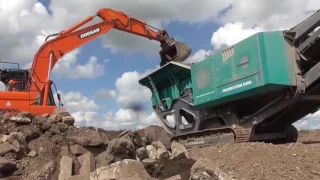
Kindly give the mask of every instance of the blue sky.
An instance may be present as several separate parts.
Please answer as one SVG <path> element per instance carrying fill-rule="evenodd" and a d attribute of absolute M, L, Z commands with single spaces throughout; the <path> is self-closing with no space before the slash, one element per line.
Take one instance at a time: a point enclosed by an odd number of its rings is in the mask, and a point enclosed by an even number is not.
<path fill-rule="evenodd" d="M 319 1 L 315 0 L 298 1 L 284 0 L 280 2 L 276 0 L 227 0 L 223 1 L 217 0 L 189 1 L 177 0 L 149 1 L 139 0 L 133 1 L 107 0 L 103 1 L 99 0 L 84 1 L 74 0 L 57 0 L 53 1 L 47 0 L 24 0 L 0 0 L 1 17 L 0 42 L 0 50 L 1 58 L 10 61 L 19 62 L 22 66 L 27 67 L 31 65 L 33 57 L 46 36 L 66 29 L 85 19 L 88 15 L 93 15 L 101 8 L 109 8 L 123 12 L 159 28 L 165 28 L 170 35 L 187 44 L 192 48 L 192 55 L 188 60 L 195 62 L 202 60 L 208 54 L 214 51 L 233 44 L 259 31 L 284 29 L 291 28 L 306 17 L 305 11 L 312 11 L 320 7 Z M 159 122 L 151 112 L 150 90 L 138 86 L 138 81 L 142 74 L 149 70 L 155 70 L 160 60 L 158 53 L 159 43 L 151 41 L 147 39 L 123 32 L 113 30 L 100 38 L 81 47 L 79 53 L 71 52 L 58 62 L 51 74 L 51 78 L 56 84 L 63 97 L 65 106 L 76 118 L 78 124 L 104 127 L 108 129 L 119 128 L 136 128 Z M 149 108 L 137 116 L 123 105 L 137 101 L 141 102 Z M 319 126 L 318 114 L 309 117 L 310 121 L 303 120 L 298 122 L 297 126 L 304 128 L 313 128 Z M 95 96 L 98 91 L 100 96 Z"/>

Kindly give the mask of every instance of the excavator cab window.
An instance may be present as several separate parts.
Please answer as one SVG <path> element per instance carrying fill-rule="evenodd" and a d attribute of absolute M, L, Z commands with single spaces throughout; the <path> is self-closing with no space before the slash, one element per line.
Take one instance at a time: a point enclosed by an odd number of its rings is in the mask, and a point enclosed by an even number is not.
<path fill-rule="evenodd" d="M 48 100 L 47 105 L 50 106 L 54 106 L 56 105 L 53 95 L 52 91 L 53 93 L 51 86 L 49 92 L 48 96 Z M 39 97 L 35 103 L 34 105 L 40 105 L 42 104 L 41 99 L 44 99 L 41 97 Z M 42 91 L 41 95 L 42 97 L 44 93 L 44 89 L 43 92 Z"/>
<path fill-rule="evenodd" d="M 5 91 L 14 91 L 15 88 L 15 91 L 22 91 L 22 84 L 21 83 L 17 83 L 15 84 L 7 84 L 6 89 L 5 87 Z"/>
<path fill-rule="evenodd" d="M 48 95 L 49 97 L 48 96 L 48 101 L 47 105 L 50 106 L 55 106 L 55 102 L 52 91 L 52 88 L 50 88 L 50 91 Z"/>

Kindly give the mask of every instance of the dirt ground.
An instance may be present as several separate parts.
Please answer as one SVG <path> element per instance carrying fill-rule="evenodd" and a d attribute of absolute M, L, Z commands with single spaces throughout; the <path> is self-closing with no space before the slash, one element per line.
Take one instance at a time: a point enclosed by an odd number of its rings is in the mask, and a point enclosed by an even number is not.
<path fill-rule="evenodd" d="M 227 145 L 216 147 L 194 148 L 189 150 L 191 158 L 197 160 L 202 159 L 206 159 L 212 162 L 222 171 L 237 179 L 242 179 L 249 180 L 253 179 L 266 180 L 281 180 L 298 179 L 309 180 L 320 179 L 320 143 L 316 143 L 320 140 L 320 130 L 316 130 L 314 131 L 302 131 L 299 138 L 299 142 L 291 144 L 277 145 L 262 143 L 247 143 Z"/>

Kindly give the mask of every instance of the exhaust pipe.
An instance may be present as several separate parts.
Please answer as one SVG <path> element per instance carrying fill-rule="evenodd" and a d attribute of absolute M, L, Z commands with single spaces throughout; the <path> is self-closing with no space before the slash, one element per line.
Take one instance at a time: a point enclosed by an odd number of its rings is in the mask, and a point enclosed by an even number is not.
<path fill-rule="evenodd" d="M 170 62 L 171 61 L 179 62 L 183 62 L 185 60 L 191 55 L 192 51 L 192 50 L 187 44 L 174 40 L 176 39 L 171 38 L 167 38 L 160 46 L 161 46 L 161 51 L 159 52 L 161 60 L 160 65 L 161 66 L 162 66 Z"/>

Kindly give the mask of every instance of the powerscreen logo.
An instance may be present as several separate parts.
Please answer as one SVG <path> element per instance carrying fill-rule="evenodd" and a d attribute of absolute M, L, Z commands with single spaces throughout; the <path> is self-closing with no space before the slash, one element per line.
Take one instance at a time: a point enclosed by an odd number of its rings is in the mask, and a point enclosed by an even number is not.
<path fill-rule="evenodd" d="M 84 33 L 80 34 L 79 37 L 81 39 L 83 39 L 89 37 L 98 33 L 102 31 L 101 30 L 100 28 L 97 28 L 93 29 Z"/>
<path fill-rule="evenodd" d="M 240 64 L 236 65 L 238 66 L 236 67 L 247 68 L 249 64 L 249 61 L 247 57 L 243 57 L 245 58 L 242 58 Z"/>

